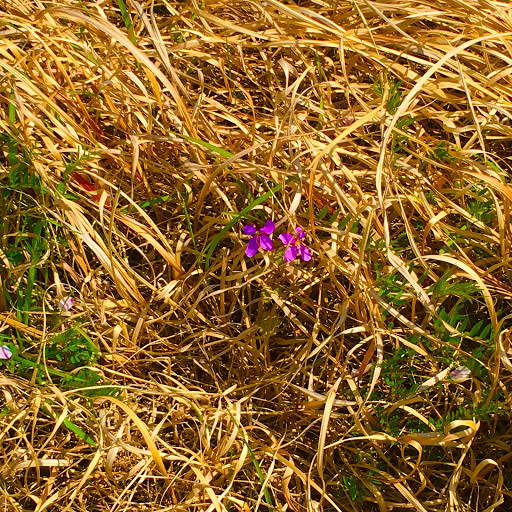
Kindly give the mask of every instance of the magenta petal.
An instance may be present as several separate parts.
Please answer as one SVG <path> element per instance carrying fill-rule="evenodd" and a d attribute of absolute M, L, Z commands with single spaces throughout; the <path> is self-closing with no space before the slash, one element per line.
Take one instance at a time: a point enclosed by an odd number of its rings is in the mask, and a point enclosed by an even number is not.
<path fill-rule="evenodd" d="M 58 305 L 59 310 L 64 312 L 68 312 L 73 306 L 75 300 L 74 298 L 70 296 L 66 296 L 61 299 Z"/>
<path fill-rule="evenodd" d="M 299 239 L 301 240 L 305 238 L 305 234 L 303 228 L 301 227 L 297 227 L 295 231 L 296 231 L 298 238 Z"/>
<path fill-rule="evenodd" d="M 295 245 L 292 245 L 285 251 L 284 256 L 284 261 L 289 262 L 293 260 L 297 257 L 297 248 Z"/>
<path fill-rule="evenodd" d="M 275 228 L 275 224 L 271 219 L 267 220 L 263 228 L 259 231 L 268 235 L 272 234 L 274 232 Z"/>
<path fill-rule="evenodd" d="M 256 229 L 255 226 L 251 225 L 244 225 L 243 228 L 244 233 L 247 235 L 253 235 L 256 233 Z"/>
<path fill-rule="evenodd" d="M 254 236 L 254 237 L 250 239 L 246 248 L 245 253 L 247 257 L 251 257 L 255 256 L 259 249 L 259 245 L 257 236 Z"/>
<path fill-rule="evenodd" d="M 274 250 L 273 249 L 273 243 L 271 239 L 265 234 L 261 234 L 259 238 L 259 242 L 260 246 L 263 250 L 270 251 Z"/>
<path fill-rule="evenodd" d="M 279 238 L 282 243 L 286 245 L 290 244 L 292 242 L 293 238 L 294 237 L 290 234 L 288 233 L 284 233 L 280 235 L 279 234 Z"/>
<path fill-rule="evenodd" d="M 310 250 L 303 244 L 300 244 L 299 248 L 299 252 L 301 257 L 303 260 L 304 261 L 310 261 L 312 258 Z"/>
<path fill-rule="evenodd" d="M 5 346 L 0 346 L 0 359 L 5 360 L 7 360 L 11 358 L 12 357 L 12 353 L 9 347 L 4 345 Z"/>

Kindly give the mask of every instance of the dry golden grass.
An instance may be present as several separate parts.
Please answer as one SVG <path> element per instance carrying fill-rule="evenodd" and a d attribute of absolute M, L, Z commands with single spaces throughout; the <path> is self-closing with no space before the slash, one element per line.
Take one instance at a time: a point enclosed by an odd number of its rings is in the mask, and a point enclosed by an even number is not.
<path fill-rule="evenodd" d="M 512 363 L 510 359 L 512 148 L 512 7 L 504 1 L 382 2 L 267 1 L 47 2 L 14 0 L 0 4 L 0 168 L 2 223 L 0 254 L 0 340 L 16 353 L 0 374 L 0 510 L 19 511 L 328 511 L 508 511 L 512 503 L 510 400 Z M 313 260 L 284 263 L 281 252 L 245 257 L 244 222 L 262 223 L 272 217 L 283 232 L 304 226 Z M 69 293 L 77 300 L 71 312 L 58 314 L 57 303 Z M 454 379 L 449 372 L 461 364 L 473 370 L 468 378 Z M 82 341 L 79 349 L 70 349 L 65 333 Z"/>

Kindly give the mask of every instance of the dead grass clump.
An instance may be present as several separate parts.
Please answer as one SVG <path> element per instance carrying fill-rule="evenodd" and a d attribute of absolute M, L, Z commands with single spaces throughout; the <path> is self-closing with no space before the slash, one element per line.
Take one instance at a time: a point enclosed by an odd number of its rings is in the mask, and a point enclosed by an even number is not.
<path fill-rule="evenodd" d="M 63 511 L 292 510 L 419 511 L 506 510 L 511 498 L 510 445 L 510 348 L 512 283 L 510 241 L 512 89 L 510 79 L 512 28 L 510 6 L 497 2 L 277 2 L 119 2 L 3 3 L 0 30 L 0 178 L 2 219 L 0 244 L 0 342 L 14 353 L 3 365 L 0 382 L 1 502 L 6 510 Z M 246 258 L 244 224 L 263 226 L 268 218 L 276 222 L 273 251 Z M 303 227 L 313 260 L 285 262 L 278 234 Z M 75 297 L 71 311 L 59 311 L 60 299 Z"/>

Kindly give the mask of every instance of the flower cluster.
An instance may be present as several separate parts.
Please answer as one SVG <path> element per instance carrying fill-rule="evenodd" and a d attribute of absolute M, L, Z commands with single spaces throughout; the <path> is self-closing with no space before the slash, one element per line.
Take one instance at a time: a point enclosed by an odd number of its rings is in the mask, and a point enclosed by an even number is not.
<path fill-rule="evenodd" d="M 276 227 L 275 223 L 271 220 L 267 220 L 265 224 L 262 228 L 258 229 L 253 225 L 244 225 L 243 230 L 245 234 L 251 236 L 246 248 L 245 253 L 247 257 L 252 257 L 256 255 L 259 250 L 268 251 L 272 252 L 274 250 L 273 241 L 271 237 Z M 302 241 L 306 236 L 302 227 L 295 228 L 295 234 L 283 233 L 279 235 L 279 239 L 285 246 L 284 260 L 287 262 L 293 261 L 299 254 L 303 261 L 309 261 L 312 259 L 311 252 Z"/>

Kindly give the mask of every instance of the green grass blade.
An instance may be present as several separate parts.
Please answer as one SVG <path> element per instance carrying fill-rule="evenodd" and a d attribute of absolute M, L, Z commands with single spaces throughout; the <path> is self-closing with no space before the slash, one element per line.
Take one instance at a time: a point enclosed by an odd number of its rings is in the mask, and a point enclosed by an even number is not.
<path fill-rule="evenodd" d="M 69 430 L 75 434 L 90 445 L 96 449 L 97 445 L 93 439 L 81 429 L 71 421 L 67 419 L 63 420 L 63 425 Z"/>
<path fill-rule="evenodd" d="M 62 423 L 66 428 L 75 434 L 90 445 L 96 449 L 97 445 L 93 439 L 81 429 L 70 420 L 66 418 Z M 41 410 L 49 416 L 55 419 L 55 415 L 50 412 L 45 406 L 41 406 Z M 53 403 L 50 400 L 49 403 Z"/>
<path fill-rule="evenodd" d="M 117 0 L 118 5 L 121 13 L 122 18 L 128 32 L 129 37 L 131 42 L 135 45 L 136 43 L 136 39 L 134 33 L 132 21 L 125 4 L 123 0 Z"/>
<path fill-rule="evenodd" d="M 265 484 L 265 477 L 262 471 L 258 461 L 255 456 L 250 446 L 247 441 L 245 431 L 243 430 L 229 410 L 228 409 L 228 414 L 233 422 L 237 427 L 237 428 L 243 432 L 243 441 L 248 450 L 251 460 L 254 466 L 259 479 L 261 484 L 266 486 L 264 488 L 264 493 L 265 501 L 269 507 L 270 512 L 274 511 L 273 501 L 267 486 Z"/>
<path fill-rule="evenodd" d="M 32 299 L 32 294 L 36 278 L 37 270 L 35 266 L 31 266 L 28 271 L 27 280 L 25 287 L 24 299 L 23 306 L 23 323 L 28 326 L 29 320 L 29 316 L 28 312 L 30 311 Z"/>
<path fill-rule="evenodd" d="M 230 158 L 234 156 L 233 154 L 228 151 L 224 149 L 202 140 L 191 137 L 180 133 L 170 132 L 171 134 L 182 138 L 190 142 L 193 142 L 201 146 L 226 158 Z"/>

